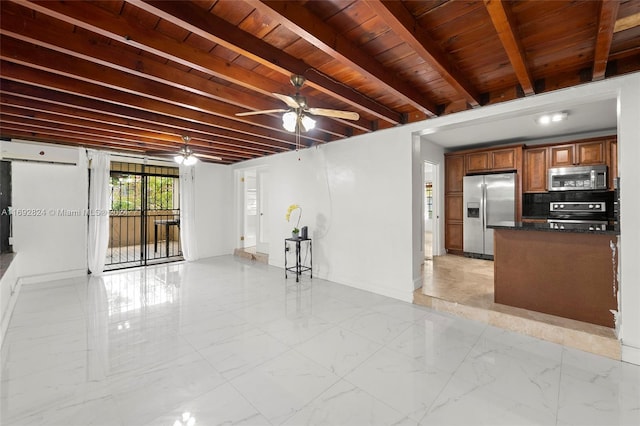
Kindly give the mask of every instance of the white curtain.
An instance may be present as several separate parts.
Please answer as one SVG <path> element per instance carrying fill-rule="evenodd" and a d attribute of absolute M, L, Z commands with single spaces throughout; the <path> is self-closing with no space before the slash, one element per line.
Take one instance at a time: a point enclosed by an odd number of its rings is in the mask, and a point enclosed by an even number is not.
<path fill-rule="evenodd" d="M 180 165 L 180 235 L 182 250 L 185 260 L 189 261 L 193 261 L 199 258 L 197 247 L 197 232 L 195 224 L 195 166 L 188 166 Z"/>
<path fill-rule="evenodd" d="M 109 187 L 110 167 L 110 154 L 98 151 L 88 151 L 88 157 L 90 161 L 89 208 L 88 237 L 88 267 L 92 274 L 101 274 L 104 269 L 109 238 L 109 213 L 110 207 L 109 203 L 110 199 Z"/>

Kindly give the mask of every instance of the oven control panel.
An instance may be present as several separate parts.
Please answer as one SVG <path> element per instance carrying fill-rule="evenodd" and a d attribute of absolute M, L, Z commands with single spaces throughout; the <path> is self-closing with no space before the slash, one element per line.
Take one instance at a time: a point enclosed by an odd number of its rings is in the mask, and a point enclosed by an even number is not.
<path fill-rule="evenodd" d="M 606 202 L 550 202 L 550 212 L 597 212 L 602 213 L 606 212 Z"/>

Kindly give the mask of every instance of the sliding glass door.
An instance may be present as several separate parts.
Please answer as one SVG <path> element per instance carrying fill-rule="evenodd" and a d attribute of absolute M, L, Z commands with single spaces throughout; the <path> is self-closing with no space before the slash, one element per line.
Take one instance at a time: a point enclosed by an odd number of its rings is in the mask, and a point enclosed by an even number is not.
<path fill-rule="evenodd" d="M 113 162 L 111 166 L 111 206 L 109 222 L 110 236 L 105 269 L 111 270 L 179 260 L 183 260 L 179 232 L 180 223 L 179 188 L 179 176 L 177 168 L 139 164 Z"/>

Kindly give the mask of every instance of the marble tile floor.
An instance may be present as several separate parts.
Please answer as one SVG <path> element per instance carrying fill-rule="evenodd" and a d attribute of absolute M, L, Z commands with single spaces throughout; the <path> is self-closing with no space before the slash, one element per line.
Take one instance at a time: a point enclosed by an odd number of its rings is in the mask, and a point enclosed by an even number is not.
<path fill-rule="evenodd" d="M 493 278 L 493 261 L 475 259 L 452 255 L 434 257 L 424 262 L 423 279 L 423 286 L 414 292 L 414 303 L 440 311 L 454 314 L 539 338 L 615 359 L 621 360 L 621 343 L 617 338 L 613 329 L 601 326 L 546 314 L 494 303 Z"/>
<path fill-rule="evenodd" d="M 187 263 L 183 262 L 112 272 L 100 278 L 78 278 L 22 286 L 1 352 L 0 423 L 5 426 L 30 425 L 429 425 L 640 425 L 640 367 L 459 317 L 318 279 L 286 280 L 282 269 L 228 255 Z"/>

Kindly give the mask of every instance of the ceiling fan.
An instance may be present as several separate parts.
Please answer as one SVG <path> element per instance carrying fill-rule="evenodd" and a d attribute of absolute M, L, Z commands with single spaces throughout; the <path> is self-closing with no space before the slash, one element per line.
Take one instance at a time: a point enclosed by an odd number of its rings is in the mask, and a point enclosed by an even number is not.
<path fill-rule="evenodd" d="M 155 151 L 146 153 L 153 155 L 171 155 L 176 163 L 181 164 L 188 166 L 195 164 L 199 158 L 221 161 L 222 157 L 199 153 L 194 152 L 188 145 L 192 137 L 186 135 L 181 137 L 185 145 L 175 154 L 169 154 L 166 152 L 159 152 Z"/>
<path fill-rule="evenodd" d="M 292 75 L 290 81 L 296 90 L 296 94 L 292 96 L 275 93 L 272 94 L 284 102 L 289 107 L 286 109 L 277 109 L 236 113 L 236 116 L 247 116 L 261 114 L 280 113 L 284 113 L 282 117 L 283 121 L 283 127 L 290 132 L 299 131 L 305 132 L 315 127 L 315 120 L 309 115 L 322 116 L 351 120 L 359 120 L 359 114 L 355 112 L 320 108 L 315 108 L 309 107 L 305 97 L 300 95 L 300 89 L 306 81 L 305 77 L 298 75 Z"/>

